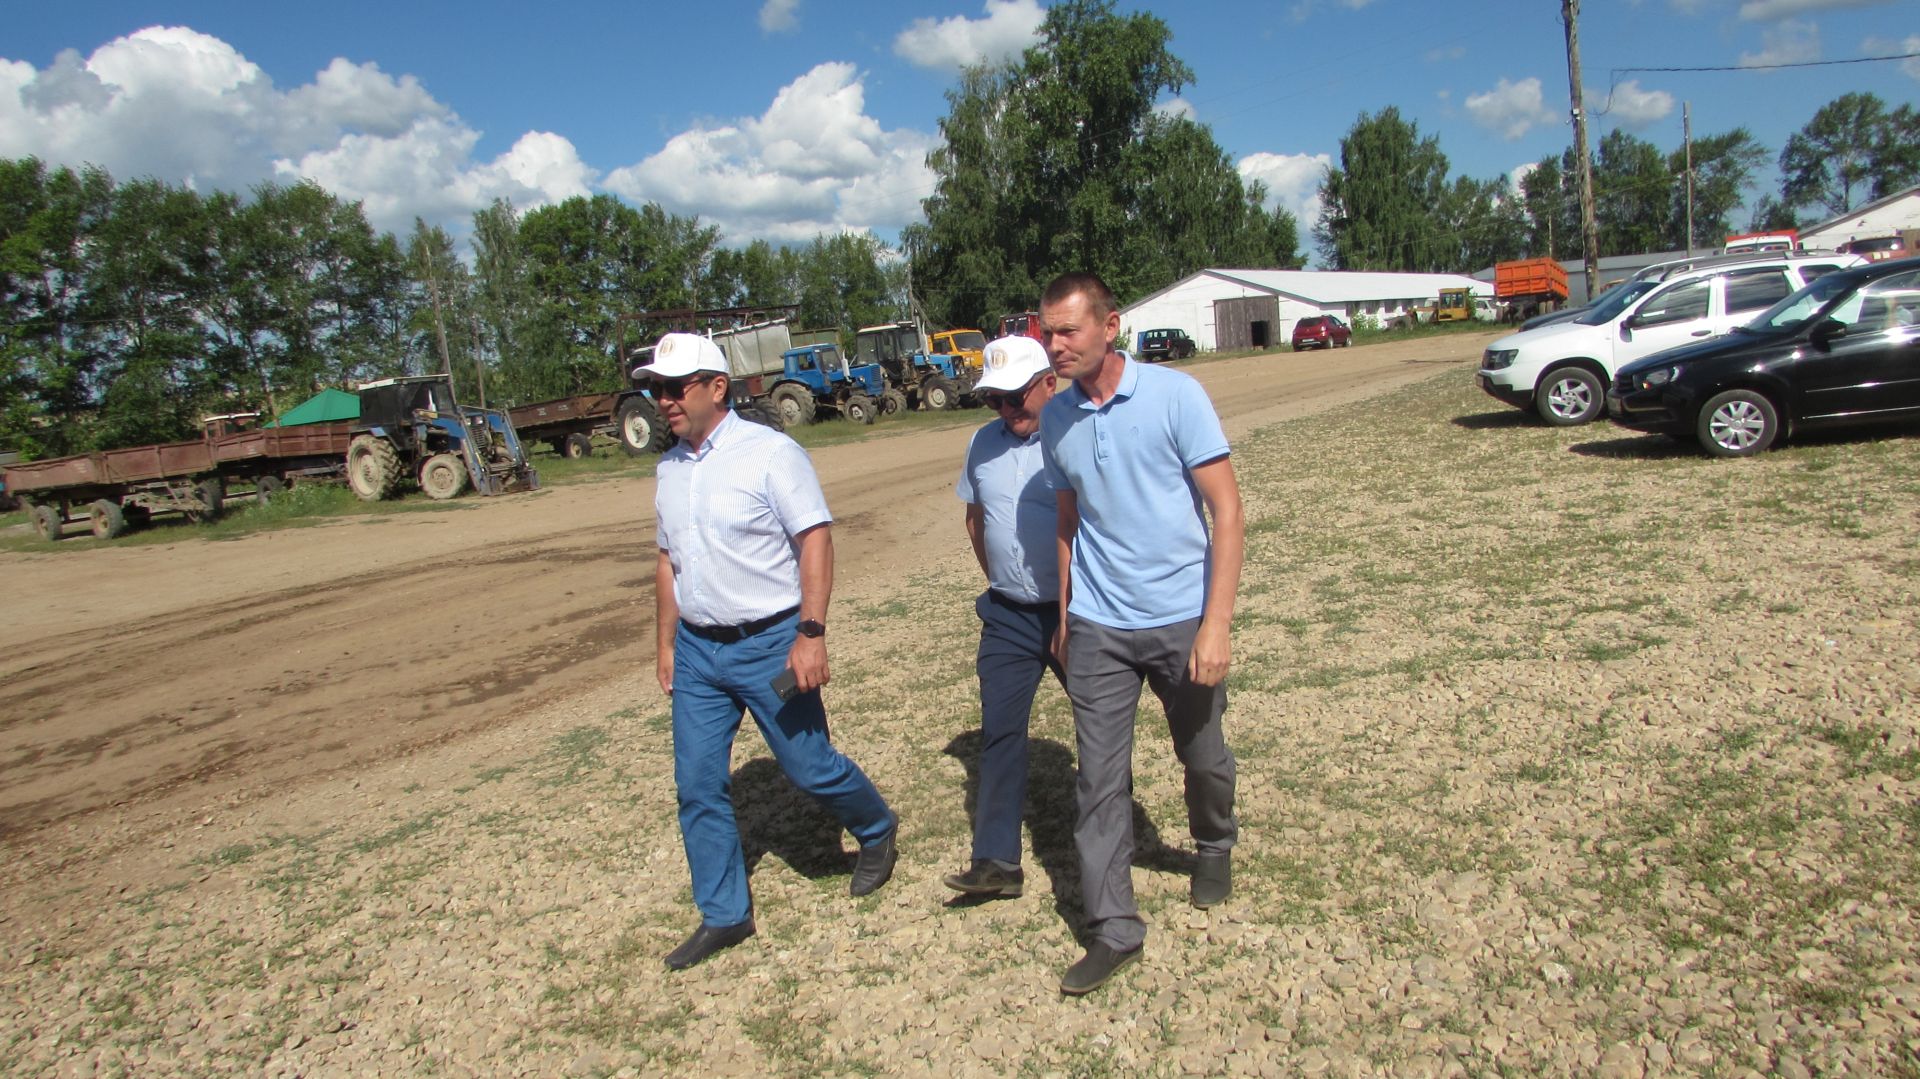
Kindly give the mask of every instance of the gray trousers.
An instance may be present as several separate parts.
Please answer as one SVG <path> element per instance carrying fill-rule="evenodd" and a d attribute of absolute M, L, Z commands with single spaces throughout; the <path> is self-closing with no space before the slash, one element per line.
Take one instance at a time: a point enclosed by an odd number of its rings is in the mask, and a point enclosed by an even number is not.
<path fill-rule="evenodd" d="M 1146 929 L 1134 899 L 1131 875 L 1134 840 L 1132 809 L 1132 754 L 1137 706 L 1143 680 L 1163 704 L 1177 759 L 1184 766 L 1189 829 L 1200 854 L 1226 853 L 1235 844 L 1235 761 L 1224 740 L 1221 721 L 1226 705 L 1225 686 L 1202 686 L 1187 681 L 1186 669 L 1200 619 L 1143 630 L 1116 630 L 1070 614 L 1066 685 L 1074 708 L 1078 759 L 1076 842 L 1088 936 L 1125 951 L 1143 942 Z"/>

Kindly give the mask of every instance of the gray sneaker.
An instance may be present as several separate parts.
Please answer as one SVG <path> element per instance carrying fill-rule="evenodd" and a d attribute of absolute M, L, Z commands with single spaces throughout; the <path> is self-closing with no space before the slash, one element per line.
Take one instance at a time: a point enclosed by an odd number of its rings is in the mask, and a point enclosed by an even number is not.
<path fill-rule="evenodd" d="M 1084 956 L 1066 971 L 1060 982 L 1060 990 L 1064 995 L 1077 996 L 1089 993 L 1103 985 L 1112 975 L 1133 962 L 1140 956 L 1142 946 L 1123 951 L 1117 950 L 1103 941 L 1095 940 L 1088 948 Z"/>

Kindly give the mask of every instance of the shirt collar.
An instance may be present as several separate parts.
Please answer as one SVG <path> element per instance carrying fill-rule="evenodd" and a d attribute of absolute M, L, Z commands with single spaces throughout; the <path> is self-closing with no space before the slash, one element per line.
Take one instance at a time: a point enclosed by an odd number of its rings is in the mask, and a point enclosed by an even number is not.
<path fill-rule="evenodd" d="M 739 422 L 733 410 L 729 408 L 725 412 L 720 422 L 711 430 L 703 441 L 698 451 L 691 455 L 697 458 L 703 457 L 715 447 L 718 442 L 723 441 L 732 425 Z"/>
<path fill-rule="evenodd" d="M 1121 378 L 1114 392 L 1108 399 L 1107 404 L 1123 398 L 1130 398 L 1136 390 L 1139 374 L 1138 364 L 1129 358 L 1125 352 L 1116 350 L 1111 354 L 1123 364 Z M 1089 395 L 1075 381 L 1070 383 L 1068 392 L 1074 395 L 1074 404 L 1083 409 L 1097 410 Z"/>

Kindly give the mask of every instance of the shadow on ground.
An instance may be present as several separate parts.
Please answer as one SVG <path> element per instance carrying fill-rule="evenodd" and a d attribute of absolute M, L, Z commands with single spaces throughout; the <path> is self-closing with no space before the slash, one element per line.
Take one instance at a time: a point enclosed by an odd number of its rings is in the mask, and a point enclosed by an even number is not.
<path fill-rule="evenodd" d="M 732 774 L 732 797 L 747 870 L 751 874 L 764 856 L 771 854 L 811 880 L 851 873 L 857 854 L 842 847 L 843 829 L 837 818 L 793 785 L 772 757 L 759 757 L 745 763 Z"/>
<path fill-rule="evenodd" d="M 1660 460 L 1704 457 L 1697 445 L 1690 442 L 1683 443 L 1662 435 L 1638 435 L 1573 444 L 1568 447 L 1569 452 L 1585 456 L 1603 458 L 1629 458 L 1647 460 Z"/>
<path fill-rule="evenodd" d="M 1545 426 L 1534 413 L 1512 408 L 1454 417 L 1450 422 L 1459 427 L 1471 430 L 1506 429 Z"/>

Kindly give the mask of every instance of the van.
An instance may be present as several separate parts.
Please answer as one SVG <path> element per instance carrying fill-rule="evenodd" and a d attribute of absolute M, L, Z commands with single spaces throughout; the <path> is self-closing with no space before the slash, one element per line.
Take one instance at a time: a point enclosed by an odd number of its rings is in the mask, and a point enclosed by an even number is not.
<path fill-rule="evenodd" d="M 1622 288 L 1571 320 L 1513 334 L 1494 341 L 1484 352 L 1477 383 L 1491 396 L 1519 408 L 1536 410 L 1547 423 L 1561 427 L 1591 422 L 1603 412 L 1605 391 L 1618 367 L 1661 350 L 1725 333 L 1826 272 L 1864 263 L 1860 256 L 1839 254 L 1754 256 L 1743 260 L 1714 259 L 1711 264 L 1671 274 L 1644 292 Z"/>

